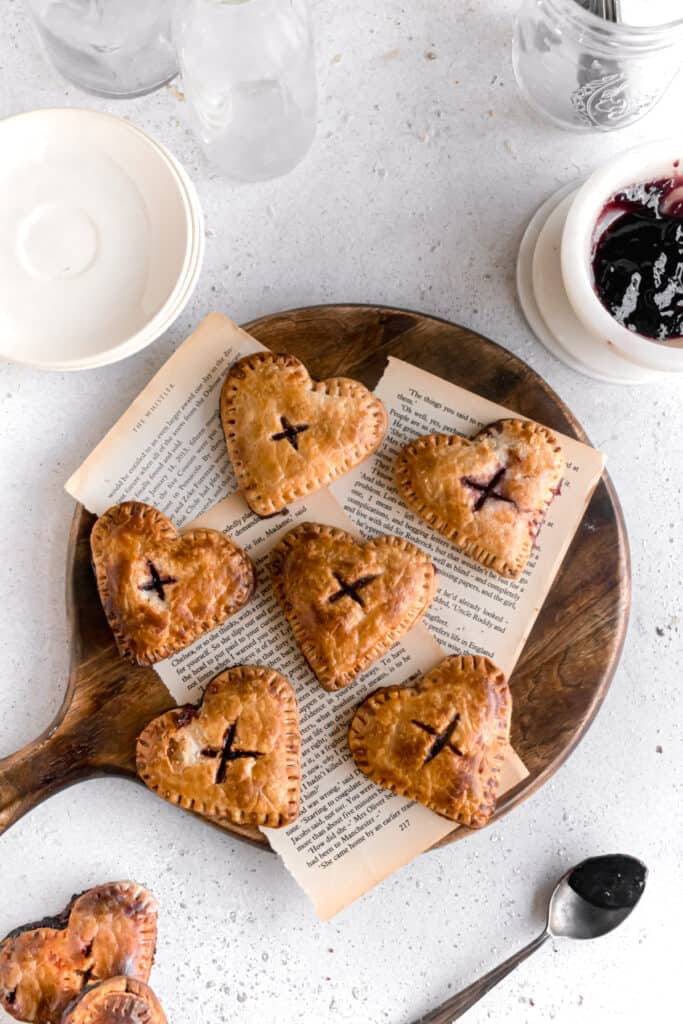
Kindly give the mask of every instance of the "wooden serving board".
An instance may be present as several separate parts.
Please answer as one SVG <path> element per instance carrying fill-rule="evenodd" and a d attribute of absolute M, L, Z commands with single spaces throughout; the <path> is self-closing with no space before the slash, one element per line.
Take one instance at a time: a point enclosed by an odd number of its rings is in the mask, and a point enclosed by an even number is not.
<path fill-rule="evenodd" d="M 612 485 L 606 473 L 595 493 L 510 682 L 514 701 L 512 743 L 528 767 L 530 775 L 499 802 L 496 819 L 535 792 L 561 765 L 585 733 L 606 694 L 622 648 L 628 617 L 630 594 L 629 553 L 623 517 Z M 0 833 L 39 802 L 67 785 L 111 772 L 135 779 L 135 738 L 149 720 L 175 704 L 154 669 L 133 667 L 119 657 L 99 602 L 90 563 L 89 535 L 94 518 L 78 505 L 74 514 L 68 548 L 66 605 L 71 645 L 71 665 L 65 700 L 53 724 L 35 741 L 0 762 Z M 341 305 L 307 308 L 266 317 L 246 325 L 246 329 L 271 349 L 294 352 L 317 378 L 347 374 L 374 388 L 389 356 L 394 355 L 568 435 L 587 441 L 583 430 L 560 399 L 530 367 L 498 345 L 455 324 L 413 312 L 381 307 Z M 257 828 L 231 827 L 229 831 L 267 848 L 267 841 Z M 459 841 L 469 833 L 463 827 L 443 842 Z"/>

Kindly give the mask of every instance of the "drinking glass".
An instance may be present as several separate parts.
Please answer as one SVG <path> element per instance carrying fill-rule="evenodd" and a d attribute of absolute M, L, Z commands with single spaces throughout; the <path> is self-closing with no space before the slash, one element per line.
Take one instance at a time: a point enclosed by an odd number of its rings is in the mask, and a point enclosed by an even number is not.
<path fill-rule="evenodd" d="M 200 141 L 210 162 L 227 177 L 242 181 L 263 180 L 287 173 L 304 157 L 314 139 L 316 122 L 316 75 L 311 18 L 308 0 L 179 0 L 174 30 L 184 89 Z"/>
<path fill-rule="evenodd" d="M 530 105 L 560 127 L 578 130 L 610 130 L 626 126 L 644 116 L 660 99 L 679 70 L 683 56 L 683 8 L 678 0 L 620 0 L 621 21 L 616 23 L 605 20 L 585 8 L 585 0 L 521 0 L 513 36 L 513 67 L 519 88 Z"/>
<path fill-rule="evenodd" d="M 173 6 L 171 0 L 25 0 L 32 16 L 48 58 L 64 77 L 86 91 L 108 97 L 131 97 L 145 94 L 159 87 L 177 74 L 177 60 L 172 42 L 171 27 Z"/>

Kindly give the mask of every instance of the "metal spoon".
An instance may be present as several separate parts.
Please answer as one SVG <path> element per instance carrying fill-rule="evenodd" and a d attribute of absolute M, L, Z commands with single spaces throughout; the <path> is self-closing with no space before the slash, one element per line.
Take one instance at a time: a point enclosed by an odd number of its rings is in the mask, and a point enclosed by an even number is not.
<path fill-rule="evenodd" d="M 577 0 L 580 6 L 601 18 L 615 23 L 621 21 L 620 0 Z"/>
<path fill-rule="evenodd" d="M 468 1010 L 492 988 L 551 937 L 567 937 L 577 939 L 593 939 L 609 933 L 627 918 L 639 900 L 645 888 L 647 869 L 641 861 L 627 855 L 609 855 L 585 860 L 565 874 L 559 881 L 550 898 L 546 927 L 538 937 L 498 966 L 437 1008 L 421 1018 L 414 1024 L 450 1024 Z"/>

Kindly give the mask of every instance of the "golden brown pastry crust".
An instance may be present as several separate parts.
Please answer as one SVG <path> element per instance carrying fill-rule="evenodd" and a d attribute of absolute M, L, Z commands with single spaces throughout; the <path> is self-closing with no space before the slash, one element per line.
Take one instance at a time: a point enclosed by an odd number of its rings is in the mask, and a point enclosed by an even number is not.
<path fill-rule="evenodd" d="M 200 814 L 237 823 L 277 828 L 290 824 L 299 814 L 300 764 L 300 737 L 296 697 L 290 683 L 273 669 L 257 666 L 241 666 L 221 672 L 208 685 L 199 706 L 189 705 L 168 712 L 154 719 L 139 736 L 137 746 L 137 772 L 146 785 L 164 799 Z"/>
<path fill-rule="evenodd" d="M 546 428 L 532 421 L 508 419 L 495 422 L 470 439 L 453 435 L 437 434 L 420 437 L 403 448 L 396 463 L 396 481 L 399 492 L 410 509 L 451 540 L 472 558 L 504 576 L 514 578 L 520 575 L 526 565 L 546 510 L 558 491 L 565 464 L 562 450 L 555 436 Z"/>
<path fill-rule="evenodd" d="M 431 603 L 437 589 L 437 573 L 429 557 L 417 547 L 397 536 L 381 536 L 360 544 L 344 530 L 320 524 L 304 523 L 288 531 L 271 552 L 270 569 L 275 593 L 291 625 L 296 641 L 325 690 L 337 690 L 350 684 L 356 676 L 385 654 L 422 616 Z M 349 585 L 360 583 L 354 591 Z"/>
<path fill-rule="evenodd" d="M 282 509 L 289 503 L 323 487 L 368 457 L 380 444 L 387 428 L 387 415 L 383 404 L 360 383 L 347 378 L 335 378 L 314 382 L 303 364 L 293 355 L 262 352 L 241 358 L 230 370 L 222 388 L 220 408 L 227 447 L 241 490 L 253 511 L 262 516 L 268 516 Z"/>
<path fill-rule="evenodd" d="M 62 1019 L 61 1024 L 167 1024 L 163 1010 L 153 991 L 143 982 L 123 976 L 117 976 L 89 987 L 70 1005 Z"/>
<path fill-rule="evenodd" d="M 377 690 L 359 706 L 349 728 L 349 747 L 356 765 L 375 782 L 399 795 L 418 801 L 444 817 L 471 827 L 480 827 L 486 824 L 494 810 L 500 773 L 509 740 L 511 697 L 503 673 L 483 656 L 453 656 L 447 658 L 413 685 L 388 687 Z"/>
<path fill-rule="evenodd" d="M 249 602 L 255 587 L 255 570 L 249 557 L 226 536 L 215 530 L 197 529 L 178 534 L 173 524 L 158 510 L 144 503 L 131 501 L 112 507 L 96 521 L 91 534 L 91 550 L 100 598 L 120 652 L 141 665 L 153 664 L 192 643 L 203 634 L 217 626 Z"/>
<path fill-rule="evenodd" d="M 66 1006 L 92 982 L 125 973 L 140 980 L 148 980 L 154 958 L 157 929 L 157 904 L 151 893 L 136 883 L 125 881 L 101 885 L 73 898 L 64 911 L 56 917 L 16 929 L 0 942 L 0 1003 L 8 1013 L 20 1020 L 46 1024 L 58 1024 Z"/>

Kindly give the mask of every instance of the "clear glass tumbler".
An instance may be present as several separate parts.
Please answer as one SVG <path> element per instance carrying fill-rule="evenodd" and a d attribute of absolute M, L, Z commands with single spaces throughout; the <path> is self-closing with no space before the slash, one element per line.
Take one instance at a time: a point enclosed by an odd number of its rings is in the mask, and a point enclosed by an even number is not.
<path fill-rule="evenodd" d="M 513 67 L 521 93 L 532 107 L 560 127 L 578 130 L 610 130 L 623 127 L 643 117 L 660 99 L 679 70 L 683 57 L 683 7 L 679 0 L 621 0 L 622 20 L 618 23 L 607 21 L 585 9 L 585 0 L 521 0 L 513 36 Z"/>
<path fill-rule="evenodd" d="M 311 17 L 308 0 L 179 0 L 174 32 L 183 80 L 183 86 L 196 126 L 196 130 L 209 161 L 224 175 L 239 181 L 264 180 L 287 173 L 305 156 L 315 136 L 317 87 Z"/>
<path fill-rule="evenodd" d="M 32 15 L 48 58 L 63 76 L 85 91 L 108 97 L 131 97 L 145 94 L 157 88 L 175 76 L 178 70 L 171 32 L 173 0 L 25 0 Z"/>

